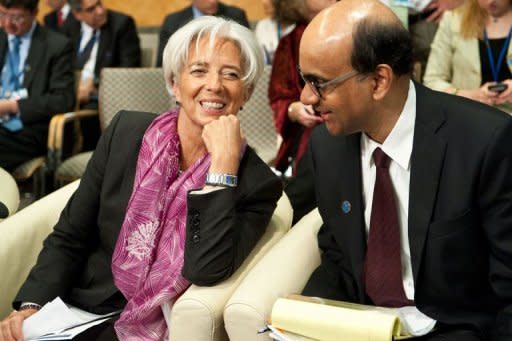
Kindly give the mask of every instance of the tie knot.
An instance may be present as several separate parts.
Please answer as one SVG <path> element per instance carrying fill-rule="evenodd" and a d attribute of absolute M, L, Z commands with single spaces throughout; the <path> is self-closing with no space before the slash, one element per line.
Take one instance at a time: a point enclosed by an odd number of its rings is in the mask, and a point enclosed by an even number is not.
<path fill-rule="evenodd" d="M 13 47 L 17 49 L 20 47 L 21 43 L 21 38 L 16 36 L 15 38 L 14 36 L 13 43 Z"/>
<path fill-rule="evenodd" d="M 388 155 L 383 152 L 380 148 L 376 148 L 373 153 L 373 158 L 375 163 L 377 167 L 381 168 L 385 168 L 387 169 L 389 167 L 390 159 Z"/>

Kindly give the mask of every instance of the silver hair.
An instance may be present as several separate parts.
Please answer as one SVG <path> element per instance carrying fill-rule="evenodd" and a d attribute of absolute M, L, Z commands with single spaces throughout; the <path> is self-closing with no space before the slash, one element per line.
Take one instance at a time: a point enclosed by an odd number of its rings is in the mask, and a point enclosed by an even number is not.
<path fill-rule="evenodd" d="M 209 39 L 209 53 L 214 53 L 215 45 L 217 39 L 226 39 L 234 43 L 239 47 L 241 52 L 243 75 L 242 79 L 247 90 L 253 90 L 263 71 L 264 65 L 264 61 L 262 51 L 252 31 L 245 27 L 233 21 L 222 18 L 211 16 L 201 16 L 191 21 L 175 32 L 169 39 L 163 52 L 163 70 L 167 86 L 170 92 L 170 85 L 172 82 L 179 81 L 179 76 L 188 58 L 189 48 L 195 42 L 197 50 L 199 47 L 199 42 L 204 37 Z"/>

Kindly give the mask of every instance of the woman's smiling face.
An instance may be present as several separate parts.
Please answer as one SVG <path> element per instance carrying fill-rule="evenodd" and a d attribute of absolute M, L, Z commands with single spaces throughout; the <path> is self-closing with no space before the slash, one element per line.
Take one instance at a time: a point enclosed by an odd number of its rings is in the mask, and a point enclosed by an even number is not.
<path fill-rule="evenodd" d="M 196 48 L 195 40 L 189 48 L 188 58 L 184 65 L 178 78 L 172 84 L 173 93 L 180 104 L 180 109 L 195 125 L 202 126 L 223 115 L 237 114 L 240 109 L 249 98 L 246 86 L 242 78 L 244 74 L 239 46 L 229 40 L 219 39 L 215 41 L 214 48 L 210 50 L 208 38 L 202 38 Z"/>

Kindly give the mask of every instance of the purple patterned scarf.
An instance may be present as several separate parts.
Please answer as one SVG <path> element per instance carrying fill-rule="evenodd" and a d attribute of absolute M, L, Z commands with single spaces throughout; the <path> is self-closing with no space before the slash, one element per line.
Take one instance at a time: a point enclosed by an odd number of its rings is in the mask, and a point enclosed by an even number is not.
<path fill-rule="evenodd" d="M 189 190 L 203 188 L 207 171 L 210 165 L 210 156 L 206 154 L 180 176 L 179 171 L 180 143 L 177 131 L 178 108 L 156 117 L 145 133 L 139 153 L 132 195 L 128 204 L 125 218 L 117 241 L 112 260 L 112 270 L 115 284 L 127 299 L 127 304 L 115 326 L 117 336 L 122 340 L 161 340 L 169 335 L 161 307 L 163 303 L 173 303 L 188 287 L 189 283 L 181 274 L 184 261 L 184 251 L 187 211 L 187 194 Z"/>

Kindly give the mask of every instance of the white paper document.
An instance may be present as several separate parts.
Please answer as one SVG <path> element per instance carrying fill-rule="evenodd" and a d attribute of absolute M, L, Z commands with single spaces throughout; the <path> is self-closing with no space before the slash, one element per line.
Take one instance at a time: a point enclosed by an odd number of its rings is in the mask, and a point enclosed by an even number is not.
<path fill-rule="evenodd" d="M 24 321 L 22 329 L 25 340 L 29 341 L 42 340 L 67 340 L 96 325 L 101 323 L 118 314 L 119 312 L 110 313 L 105 315 L 99 315 L 90 313 L 72 306 L 67 305 L 58 297 L 46 304 L 36 313 L 29 317 Z"/>

